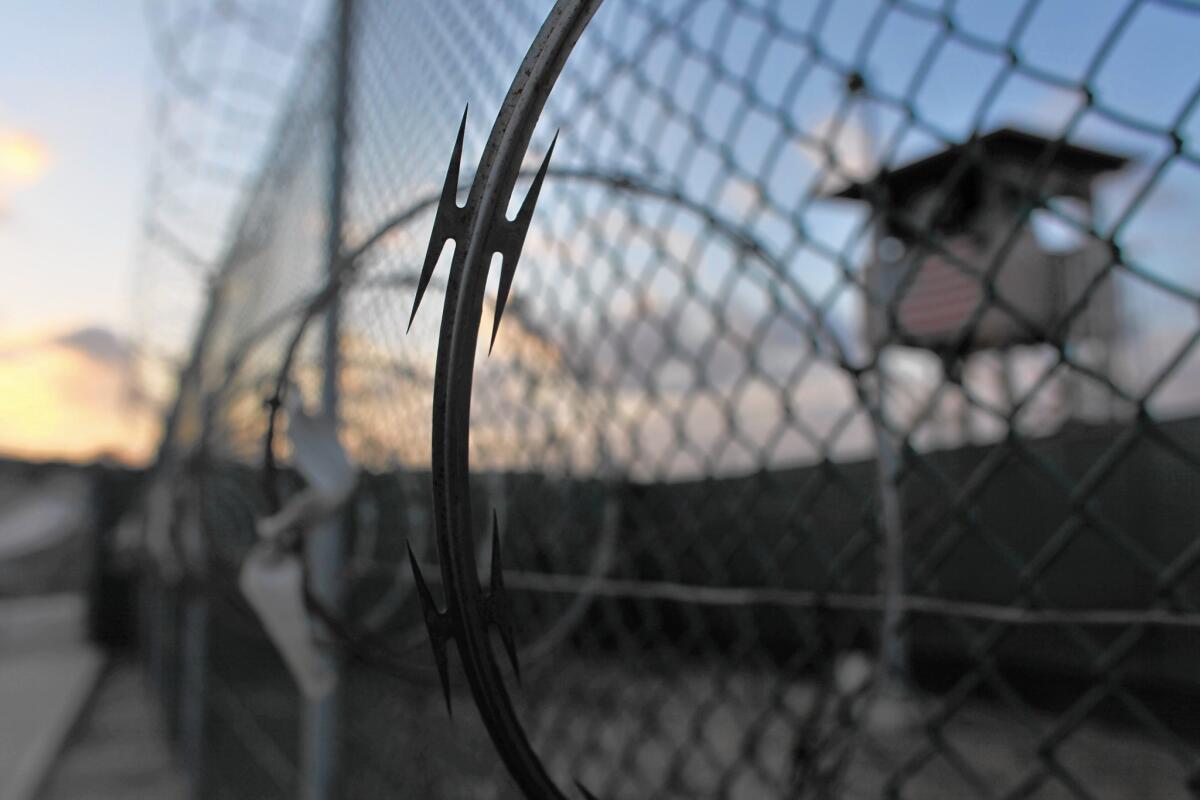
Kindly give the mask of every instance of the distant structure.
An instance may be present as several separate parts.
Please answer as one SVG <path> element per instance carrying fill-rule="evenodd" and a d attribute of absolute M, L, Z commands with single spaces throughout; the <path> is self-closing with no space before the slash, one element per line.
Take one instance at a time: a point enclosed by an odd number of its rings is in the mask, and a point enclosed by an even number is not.
<path fill-rule="evenodd" d="M 1062 347 L 1082 341 L 1101 343 L 1106 354 L 1117 332 L 1116 290 L 1110 277 L 1090 286 L 1108 268 L 1112 257 L 1104 243 L 1081 232 L 1092 224 L 1093 183 L 1099 175 L 1121 169 L 1129 160 L 1119 155 L 1055 141 L 1007 127 L 951 147 L 897 169 L 881 171 L 871 179 L 847 186 L 832 197 L 869 202 L 875 213 L 873 251 L 865 272 L 869 298 L 862 317 L 866 342 L 874 352 L 894 344 L 937 351 L 947 363 L 958 363 L 976 351 L 1043 342 Z M 1045 208 L 1079 223 L 1078 231 Z M 1044 221 L 1050 236 L 1037 229 Z"/>

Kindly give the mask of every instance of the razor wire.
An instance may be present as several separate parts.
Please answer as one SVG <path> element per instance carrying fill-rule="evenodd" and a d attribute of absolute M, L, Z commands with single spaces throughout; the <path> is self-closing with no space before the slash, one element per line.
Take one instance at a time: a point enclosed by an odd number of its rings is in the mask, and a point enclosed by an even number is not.
<path fill-rule="evenodd" d="M 141 237 L 138 245 L 135 281 L 140 390 L 144 397 L 165 410 L 170 405 L 174 377 L 187 360 L 193 332 L 209 300 L 209 285 L 236 236 L 238 204 L 261 169 L 263 155 L 276 136 L 280 110 L 286 103 L 296 64 L 313 57 L 309 52 L 325 3 L 214 2 L 210 0 L 172 0 L 145 3 L 145 23 L 155 63 L 148 114 L 151 125 Z"/>
<path fill-rule="evenodd" d="M 746 0 L 390 4 L 355 0 L 347 119 L 332 120 L 333 73 L 327 48 L 311 50 L 227 250 L 168 431 L 181 442 L 163 470 L 162 542 L 149 597 L 203 597 L 208 605 L 195 777 L 212 796 L 291 796 L 300 790 L 299 693 L 238 588 L 237 576 L 268 520 L 305 493 L 292 420 L 316 408 L 324 376 L 319 329 L 332 302 L 339 304 L 338 437 L 358 476 L 335 515 L 344 533 L 339 603 L 304 589 L 316 647 L 340 655 L 337 792 L 343 796 L 848 797 L 1186 797 L 1200 784 L 1194 710 L 1199 546 L 1191 529 L 1200 463 L 1197 284 L 1188 264 L 1186 221 L 1200 203 L 1195 142 L 1200 73 L 1179 51 L 1200 29 L 1197 7 L 1173 0 L 1100 3 L 1082 16 L 1051 0 L 986 4 L 916 0 L 790 3 Z M 341 254 L 324 264 L 333 126 L 348 130 Z M 1017 283 L 1032 265 L 1066 275 L 1043 305 Z M 917 328 L 958 302 L 964 310 L 931 344 Z M 936 263 L 944 282 L 928 312 L 912 300 Z M 180 658 L 160 619 L 157 659 Z M 303 525 L 282 541 L 283 551 L 303 552 Z M 1087 159 L 1115 174 L 1092 186 Z"/>

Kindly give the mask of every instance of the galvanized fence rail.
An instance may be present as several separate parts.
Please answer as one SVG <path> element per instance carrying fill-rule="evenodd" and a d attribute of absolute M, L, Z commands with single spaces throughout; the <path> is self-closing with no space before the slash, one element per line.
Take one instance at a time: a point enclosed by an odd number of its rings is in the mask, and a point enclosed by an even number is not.
<path fill-rule="evenodd" d="M 1187 797 L 1200 795 L 1200 567 L 1200 333 L 1194 223 L 1200 204 L 1200 71 L 1189 51 L 1200 38 L 1200 6 L 1181 0 L 1106 2 L 911 0 L 836 2 L 579 0 L 460 3 L 342 0 L 307 56 L 217 270 L 168 422 L 148 508 L 142 625 L 148 668 L 161 692 L 199 797 Z M 283 645 L 259 598 L 270 594 L 300 621 Z"/>

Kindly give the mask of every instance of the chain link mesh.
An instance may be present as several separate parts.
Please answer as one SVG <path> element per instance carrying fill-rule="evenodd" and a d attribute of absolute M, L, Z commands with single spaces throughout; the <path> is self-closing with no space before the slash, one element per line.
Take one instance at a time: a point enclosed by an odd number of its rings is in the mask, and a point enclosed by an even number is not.
<path fill-rule="evenodd" d="M 1182 0 L 1119 2 L 874 0 L 864 3 L 607 0 L 579 42 L 541 117 L 526 164 L 539 164 L 557 130 L 558 143 L 493 352 L 476 359 L 470 441 L 478 562 L 490 563 L 494 510 L 518 629 L 522 683 L 512 694 L 533 747 L 563 791 L 577 780 L 599 797 L 1183 798 L 1200 792 L 1196 499 L 1200 494 L 1195 243 L 1200 7 Z M 346 507 L 342 603 L 313 611 L 343 660 L 337 746 L 342 796 L 516 797 L 454 667 L 448 720 L 404 546 L 437 584 L 430 497 L 430 416 L 447 254 L 409 331 L 409 313 L 456 127 L 467 104 L 464 191 L 505 91 L 549 7 L 545 1 L 401 4 L 356 0 L 350 64 L 343 274 L 330 281 L 326 254 L 334 73 L 328 47 L 314 49 L 241 219 L 179 404 L 176 537 L 186 555 L 187 517 L 198 517 L 200 559 L 185 559 L 185 582 L 147 580 L 150 597 L 207 597 L 210 615 L 203 657 L 203 784 L 214 798 L 295 795 L 301 700 L 236 588 L 236 570 L 255 539 L 255 522 L 301 489 L 277 405 L 284 387 L 317 407 L 323 371 L 318 333 L 331 295 L 340 303 L 340 437 L 361 475 Z M 189 664 L 163 633 L 154 657 Z M 492 275 L 482 318 L 491 323 L 497 276 Z"/>

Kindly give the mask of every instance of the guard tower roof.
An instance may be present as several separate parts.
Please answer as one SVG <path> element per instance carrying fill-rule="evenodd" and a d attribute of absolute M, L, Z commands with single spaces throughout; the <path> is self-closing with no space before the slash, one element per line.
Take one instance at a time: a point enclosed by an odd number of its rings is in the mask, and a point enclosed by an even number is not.
<path fill-rule="evenodd" d="M 1048 139 L 1033 133 L 1012 128 L 1001 128 L 966 142 L 954 145 L 926 157 L 892 170 L 885 168 L 869 180 L 852 183 L 829 196 L 835 198 L 864 200 L 871 196 L 868 187 L 883 187 L 893 200 L 911 197 L 926 189 L 940 185 L 960 157 L 973 149 L 975 160 L 1002 160 L 1033 164 L 1050 149 L 1054 149 L 1052 164 L 1056 167 L 1093 176 L 1122 168 L 1130 161 L 1126 156 Z"/>

